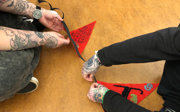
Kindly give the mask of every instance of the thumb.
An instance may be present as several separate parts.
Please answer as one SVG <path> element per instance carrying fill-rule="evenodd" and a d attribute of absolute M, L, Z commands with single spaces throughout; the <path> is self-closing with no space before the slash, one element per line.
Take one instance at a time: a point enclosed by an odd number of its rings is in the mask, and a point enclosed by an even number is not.
<path fill-rule="evenodd" d="M 98 87 L 98 83 L 94 83 L 90 86 L 91 90 L 93 87 L 93 89 Z"/>
<path fill-rule="evenodd" d="M 65 39 L 63 37 L 64 45 L 68 45 L 70 43 L 70 39 L 69 38 Z"/>
<path fill-rule="evenodd" d="M 64 21 L 63 20 L 58 14 L 57 17 L 60 21 Z"/>
<path fill-rule="evenodd" d="M 56 16 L 60 21 L 64 21 L 63 20 L 60 16 L 56 11 L 50 11 L 55 14 L 56 14 Z"/>

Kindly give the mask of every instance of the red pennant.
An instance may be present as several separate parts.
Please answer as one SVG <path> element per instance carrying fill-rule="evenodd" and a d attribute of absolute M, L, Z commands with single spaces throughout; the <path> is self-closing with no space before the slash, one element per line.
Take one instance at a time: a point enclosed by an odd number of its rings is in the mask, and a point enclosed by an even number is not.
<path fill-rule="evenodd" d="M 96 21 L 93 22 L 87 25 L 76 30 L 71 31 L 70 33 L 72 37 L 72 38 L 76 43 L 78 47 L 78 49 L 80 53 L 80 55 L 83 51 L 88 42 L 89 39 L 95 25 Z"/>
<path fill-rule="evenodd" d="M 127 99 L 137 104 L 139 103 L 146 97 L 151 93 L 158 87 L 159 83 L 155 83 L 151 84 L 152 83 L 136 84 L 127 84 L 113 83 L 109 83 L 98 81 L 97 81 L 98 83 L 103 85 L 109 89 L 116 92 L 121 94 L 121 95 L 126 93 L 130 93 L 128 94 L 127 95 Z M 125 92 L 122 91 L 127 91 Z"/>

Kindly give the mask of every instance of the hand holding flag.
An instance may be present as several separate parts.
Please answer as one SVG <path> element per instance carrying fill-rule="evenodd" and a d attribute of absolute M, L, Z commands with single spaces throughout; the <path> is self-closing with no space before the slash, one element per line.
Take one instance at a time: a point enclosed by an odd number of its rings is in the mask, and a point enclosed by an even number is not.
<path fill-rule="evenodd" d="M 103 98 L 107 91 L 109 91 L 109 89 L 100 84 L 96 83 L 93 83 L 91 86 L 87 96 L 88 96 L 89 99 L 94 102 L 103 103 Z"/>
<path fill-rule="evenodd" d="M 82 74 L 83 78 L 87 80 L 88 81 L 93 81 L 93 77 L 99 68 L 101 64 L 100 65 L 100 61 L 96 53 L 95 55 L 90 58 L 89 60 L 84 63 L 82 70 Z"/>

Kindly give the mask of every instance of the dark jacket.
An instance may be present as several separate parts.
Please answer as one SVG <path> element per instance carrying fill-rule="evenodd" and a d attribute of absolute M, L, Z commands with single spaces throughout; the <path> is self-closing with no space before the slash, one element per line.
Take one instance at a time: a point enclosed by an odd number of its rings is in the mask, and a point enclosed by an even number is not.
<path fill-rule="evenodd" d="M 104 48 L 98 51 L 98 56 L 101 62 L 104 66 L 108 66 L 124 64 L 133 63 L 139 63 L 152 62 L 162 60 L 166 60 L 166 62 L 164 72 L 160 84 L 158 88 L 158 93 L 162 96 L 165 101 L 164 106 L 166 106 L 170 107 L 178 112 L 180 112 L 180 28 L 178 27 L 173 27 L 151 33 L 136 37 L 119 43 L 114 44 L 110 46 Z M 120 109 L 121 105 L 120 107 L 117 102 L 120 102 L 121 97 L 117 96 L 116 94 L 110 92 L 105 96 L 104 107 L 104 108 L 108 107 L 106 108 L 112 107 L 113 103 L 112 102 L 116 103 L 115 107 L 114 108 Z M 124 112 L 136 112 L 134 111 L 130 111 L 131 106 L 129 106 L 129 108 L 124 109 L 127 111 L 121 111 Z M 108 97 L 113 97 L 112 94 L 113 94 L 118 97 L 116 97 L 110 102 L 108 102 L 110 98 Z M 114 110 L 112 111 L 107 111 L 110 112 L 120 112 L 120 110 Z"/>

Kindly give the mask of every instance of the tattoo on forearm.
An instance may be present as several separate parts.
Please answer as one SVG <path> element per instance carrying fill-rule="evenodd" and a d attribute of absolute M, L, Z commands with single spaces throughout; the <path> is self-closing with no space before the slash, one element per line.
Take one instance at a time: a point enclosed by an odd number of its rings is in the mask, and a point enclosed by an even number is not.
<path fill-rule="evenodd" d="M 87 67 L 91 67 L 93 65 L 93 61 L 95 56 L 91 57 L 87 63 Z"/>
<path fill-rule="evenodd" d="M 16 13 L 21 14 L 25 12 L 29 7 L 29 5 L 27 1 L 25 0 L 17 0 L 14 6 L 14 9 Z"/>
<path fill-rule="evenodd" d="M 28 34 L 21 31 L 15 31 L 9 28 L 4 27 L 0 27 L 0 30 L 5 31 L 3 32 L 7 35 L 5 36 L 11 37 L 10 40 L 10 44 L 11 50 L 19 50 L 35 47 L 37 47 L 43 44 L 44 42 L 43 38 L 40 42 L 36 41 L 38 40 L 36 35 L 34 34 L 36 33 L 28 33 Z"/>
<path fill-rule="evenodd" d="M 19 50 L 25 47 L 26 43 L 27 43 L 27 39 L 25 38 L 26 39 L 21 38 L 17 35 L 15 33 L 15 38 L 11 38 L 10 43 L 11 49 L 14 50 Z"/>
<path fill-rule="evenodd" d="M 1 29 L 6 35 L 6 36 L 10 37 L 10 46 L 12 50 L 18 50 L 25 49 L 29 48 L 36 47 L 43 45 L 48 46 L 46 47 L 54 48 L 58 47 L 58 39 L 52 35 L 48 34 L 49 33 L 37 32 L 29 32 L 28 34 L 20 30 L 14 30 L 10 28 L 2 27 L 0 27 L 0 31 Z"/>
<path fill-rule="evenodd" d="M 39 45 L 37 41 L 31 39 L 32 34 L 23 34 L 26 36 L 23 37 L 19 35 L 15 34 L 15 38 L 12 38 L 10 41 L 10 45 L 12 50 L 18 50 L 30 48 L 34 47 L 38 47 Z"/>
<path fill-rule="evenodd" d="M 107 88 L 102 85 L 98 84 L 97 90 L 94 91 L 94 98 L 93 96 L 94 100 L 95 101 L 101 103 L 102 103 L 103 97 L 108 90 L 108 88 Z"/>
<path fill-rule="evenodd" d="M 31 14 L 29 13 L 32 13 L 35 9 L 36 8 L 32 5 L 30 5 L 28 1 L 24 0 L 0 0 L 0 6 L 4 5 L 4 7 L 7 7 L 12 9 L 8 9 L 17 14 L 25 14 L 26 16 L 30 16 Z"/>
<path fill-rule="evenodd" d="M 10 1 L 12 0 L 0 0 L 0 6 Z"/>
<path fill-rule="evenodd" d="M 95 101 L 101 103 L 102 103 L 102 98 L 103 96 L 101 94 L 97 93 L 95 93 L 94 98 Z"/>
<path fill-rule="evenodd" d="M 14 0 L 10 1 L 12 2 L 6 7 L 12 7 L 14 4 Z"/>
<path fill-rule="evenodd" d="M 53 36 L 48 34 L 44 34 L 44 35 L 46 38 L 46 47 L 52 48 L 56 48 L 58 45 L 58 39 L 57 41 L 56 37 Z"/>
<path fill-rule="evenodd" d="M 0 30 L 3 30 L 6 34 L 8 36 L 14 36 L 14 31 L 8 28 L 4 27 L 0 27 Z"/>
<path fill-rule="evenodd" d="M 40 38 L 44 38 L 44 36 L 42 32 L 35 32 L 36 35 Z"/>
<path fill-rule="evenodd" d="M 91 57 L 88 61 L 84 63 L 82 73 L 83 71 L 84 76 L 85 75 L 93 73 L 97 73 L 96 72 L 99 68 L 100 67 L 99 60 L 98 60 L 96 55 L 95 55 Z"/>

